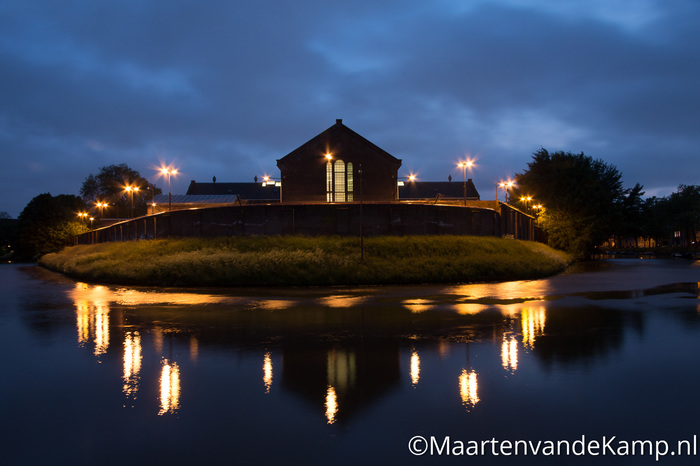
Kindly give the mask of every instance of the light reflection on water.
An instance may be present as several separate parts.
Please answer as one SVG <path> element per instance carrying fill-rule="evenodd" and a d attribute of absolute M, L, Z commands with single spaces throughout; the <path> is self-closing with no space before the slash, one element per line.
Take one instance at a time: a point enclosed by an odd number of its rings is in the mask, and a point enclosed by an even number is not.
<path fill-rule="evenodd" d="M 464 368 L 459 377 L 459 389 L 462 402 L 468 411 L 475 406 L 480 401 L 478 395 L 478 388 L 477 375 L 474 370 L 468 371 Z"/>
<path fill-rule="evenodd" d="M 160 379 L 160 409 L 158 413 L 160 415 L 168 413 L 176 413 L 180 406 L 180 370 L 177 363 L 163 358 Z"/>
<path fill-rule="evenodd" d="M 68 294 L 74 302 L 78 344 L 82 346 L 93 344 L 95 357 L 108 352 L 111 333 L 119 333 L 120 325 L 110 326 L 110 304 L 123 312 L 119 319 L 122 325 L 132 313 L 136 317 L 139 309 L 160 305 L 171 321 L 152 320 L 143 330 L 123 330 L 123 392 L 128 401 L 136 398 L 142 376 L 142 333 L 149 336 L 155 354 L 161 357 L 159 381 L 159 415 L 176 413 L 180 408 L 181 390 L 181 367 L 166 354 L 165 342 L 172 346 L 173 338 L 190 331 L 188 319 L 183 317 L 214 305 L 224 305 L 228 311 L 258 313 L 265 331 L 280 324 L 276 317 L 277 312 L 304 313 L 303 300 L 282 298 L 263 299 L 201 293 L 144 291 L 87 284 L 78 282 Z M 410 313 L 398 316 L 399 329 L 406 324 L 406 316 L 433 313 L 426 321 L 450 325 L 458 318 L 476 318 L 479 325 L 462 328 L 462 332 L 438 338 L 436 350 L 441 359 L 447 358 L 454 341 L 492 341 L 500 346 L 500 367 L 512 375 L 519 369 L 520 352 L 535 352 L 537 339 L 547 334 L 547 297 L 543 293 L 551 288 L 546 280 L 535 282 L 518 282 L 463 285 L 446 288 L 440 296 L 399 298 L 395 302 Z M 307 361 L 309 368 L 325 373 L 325 394 L 319 401 L 329 424 L 337 422 L 342 399 L 354 398 L 352 392 L 358 389 L 358 380 L 368 376 L 358 369 L 357 352 L 352 348 L 342 347 L 335 343 L 327 343 L 322 351 L 326 362 L 324 368 Z M 388 299 L 382 296 L 343 294 L 316 297 L 315 305 L 323 309 L 349 310 Z M 463 405 L 471 410 L 480 400 L 478 393 L 478 373 L 473 369 L 464 368 L 458 376 L 458 392 Z M 264 393 L 269 394 L 273 384 L 272 356 L 279 348 L 264 352 L 262 365 Z M 414 390 L 421 381 L 421 359 L 418 351 L 413 347 L 407 369 Z M 197 362 L 200 352 L 200 341 L 196 334 L 188 334 L 187 338 L 190 361 Z M 350 328 L 356 326 L 357 311 L 344 316 L 350 319 Z M 294 358 L 287 356 L 288 366 L 294 366 Z M 629 293 L 633 297 L 644 296 L 639 291 Z M 314 311 L 314 320 L 318 323 L 318 311 Z M 280 355 L 285 359 L 284 345 Z M 183 344 L 182 338 L 178 338 L 178 346 Z M 302 322 L 311 323 L 302 315 Z M 214 312 L 220 312 L 220 307 L 215 307 Z M 459 320 L 461 325 L 470 321 Z M 400 370 L 396 366 L 389 372 Z"/>
<path fill-rule="evenodd" d="M 142 355 L 141 337 L 138 331 L 126 331 L 124 337 L 123 376 L 123 391 L 127 399 L 132 399 L 136 397 L 138 391 L 141 367 Z"/>
<path fill-rule="evenodd" d="M 146 423 L 155 418 L 193 435 L 201 429 L 203 436 L 235 438 L 243 448 L 261 445 L 253 426 L 265 426 L 271 435 L 302 443 L 306 435 L 324 438 L 332 445 L 336 436 L 393 435 L 393 444 L 403 444 L 414 434 L 441 429 L 455 435 L 482 435 L 464 420 L 472 420 L 489 433 L 544 435 L 561 424 L 561 412 L 580 420 L 563 431 L 572 435 L 598 430 L 604 418 L 609 429 L 623 429 L 620 419 L 635 418 L 641 405 L 654 412 L 654 422 L 629 421 L 633 432 L 639 426 L 653 428 L 690 425 L 690 412 L 700 412 L 700 404 L 688 399 L 689 387 L 700 385 L 700 378 L 687 368 L 700 364 L 700 311 L 697 269 L 661 265 L 654 278 L 640 278 L 638 269 L 628 270 L 636 279 L 628 282 L 610 280 L 621 275 L 617 268 L 609 276 L 567 275 L 539 281 L 450 286 L 386 287 L 355 289 L 290 289 L 271 292 L 216 290 L 197 292 L 116 288 L 84 284 L 33 280 L 32 286 L 56 287 L 46 302 L 35 296 L 25 298 L 24 326 L 43 329 L 47 322 L 70 333 L 65 345 L 99 363 L 100 389 L 70 384 L 77 399 L 96 397 L 109 405 L 113 390 L 120 394 L 119 406 Z M 349 464 L 358 459 L 357 453 L 347 451 L 333 462 Z M 406 453 L 370 443 L 389 458 Z M 62 308 L 47 301 L 66 302 L 68 321 L 57 317 Z M 139 434 L 158 442 L 164 438 L 151 431 Z M 642 392 L 648 388 L 654 392 L 654 407 Z M 286 459 L 285 453 L 264 452 L 269 458 Z M 520 413 L 514 422 L 503 423 L 510 412 Z M 95 378 L 95 365 L 79 369 Z M 648 367 L 656 367 L 657 377 L 648 381 Z M 121 414 L 102 421 L 120 423 Z M 613 410 L 619 414 L 612 420 L 607 419 Z"/>

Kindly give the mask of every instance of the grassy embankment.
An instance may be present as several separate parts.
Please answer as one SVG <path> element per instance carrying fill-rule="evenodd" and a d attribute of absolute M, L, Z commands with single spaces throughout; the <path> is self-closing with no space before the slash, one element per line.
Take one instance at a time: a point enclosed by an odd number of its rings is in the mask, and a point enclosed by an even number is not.
<path fill-rule="evenodd" d="M 360 238 L 336 237 L 245 237 L 166 239 L 69 247 L 58 253 L 45 255 L 39 262 L 45 267 L 85 281 L 139 285 L 191 286 L 322 285 L 449 283 L 530 279 L 552 275 L 564 270 L 571 260 L 566 254 L 538 243 L 488 237 L 436 236 L 410 236 L 406 237 L 371 237 L 364 240 L 364 262 L 360 260 Z"/>

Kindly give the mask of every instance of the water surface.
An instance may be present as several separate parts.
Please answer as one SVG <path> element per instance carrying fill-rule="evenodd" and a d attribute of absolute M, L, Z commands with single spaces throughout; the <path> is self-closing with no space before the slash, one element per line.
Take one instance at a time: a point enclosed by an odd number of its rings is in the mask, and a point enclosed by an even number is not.
<path fill-rule="evenodd" d="M 542 280 L 470 285 L 350 288 L 214 289 L 127 288 L 80 283 L 32 266 L 0 265 L 0 284 L 4 301 L 0 315 L 0 385 L 1 445 L 6 464 L 396 464 L 656 464 L 654 456 L 504 456 L 460 456 L 412 455 L 407 445 L 415 438 L 457 441 L 540 441 L 604 439 L 668 441 L 675 453 L 676 443 L 700 435 L 700 302 L 698 294 L 700 262 L 626 259 L 583 264 L 563 275 Z M 661 464 L 697 464 L 698 457 L 685 454 L 658 458 Z"/>

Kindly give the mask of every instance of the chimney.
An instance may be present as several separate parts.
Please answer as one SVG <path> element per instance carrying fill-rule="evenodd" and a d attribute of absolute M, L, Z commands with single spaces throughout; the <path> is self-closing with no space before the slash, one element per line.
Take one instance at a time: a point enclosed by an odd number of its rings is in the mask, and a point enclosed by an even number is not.
<path fill-rule="evenodd" d="M 336 119 L 336 124 L 341 125 L 342 125 L 342 119 Z"/>

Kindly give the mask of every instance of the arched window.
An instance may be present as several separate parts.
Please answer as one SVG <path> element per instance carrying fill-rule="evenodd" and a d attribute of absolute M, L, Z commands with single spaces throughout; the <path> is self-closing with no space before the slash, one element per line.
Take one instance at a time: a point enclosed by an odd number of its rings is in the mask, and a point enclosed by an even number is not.
<path fill-rule="evenodd" d="M 354 200 L 353 195 L 354 186 L 353 173 L 353 166 L 352 162 L 348 162 L 346 168 L 346 201 L 351 202 Z"/>
<path fill-rule="evenodd" d="M 346 202 L 345 192 L 346 180 L 345 163 L 341 160 L 337 160 L 334 165 L 334 188 L 335 202 Z"/>
<path fill-rule="evenodd" d="M 353 163 L 346 163 L 341 160 L 337 160 L 333 162 L 329 160 L 326 165 L 326 186 L 327 202 L 352 202 L 354 198 L 353 193 L 354 188 L 353 173 Z"/>

